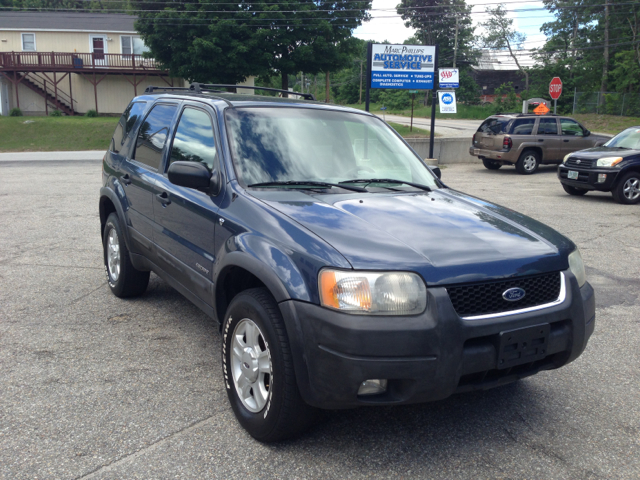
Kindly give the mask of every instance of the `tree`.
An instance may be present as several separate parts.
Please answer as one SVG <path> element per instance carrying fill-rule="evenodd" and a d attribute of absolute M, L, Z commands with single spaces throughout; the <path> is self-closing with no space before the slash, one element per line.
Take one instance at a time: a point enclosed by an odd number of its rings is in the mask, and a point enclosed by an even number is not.
<path fill-rule="evenodd" d="M 231 5 L 227 2 L 212 3 L 193 0 L 172 4 L 158 3 L 139 0 L 134 3 L 134 8 L 141 10 L 136 27 L 146 45 L 150 48 L 150 53 L 162 66 L 170 71 L 171 75 L 193 81 L 233 84 L 243 81 L 250 75 L 260 75 L 268 69 L 269 54 L 259 42 L 259 38 L 256 34 L 256 28 L 252 26 L 253 4 L 244 7 L 241 3 Z"/>
<path fill-rule="evenodd" d="M 209 80 L 218 83 L 236 83 L 251 75 L 280 74 L 283 89 L 288 89 L 288 76 L 301 71 L 315 73 L 341 67 L 349 53 L 351 32 L 366 19 L 371 0 L 356 1 L 342 0 L 331 2 L 323 0 L 292 0 L 276 3 L 264 0 L 233 4 L 227 1 L 193 0 L 173 4 L 159 3 L 136 0 L 135 8 L 144 9 L 136 26 L 152 55 L 174 74 L 190 79 Z"/>
<path fill-rule="evenodd" d="M 497 8 L 486 7 L 486 11 L 489 15 L 489 19 L 480 25 L 488 31 L 483 42 L 485 47 L 497 50 L 507 49 L 510 55 L 514 60 L 518 68 L 525 75 L 525 89 L 529 90 L 529 75 L 526 69 L 521 66 L 517 56 L 513 51 L 521 48 L 526 39 L 525 35 L 515 30 L 513 26 L 513 19 L 507 17 L 507 13 L 501 4 Z"/>
<path fill-rule="evenodd" d="M 473 60 L 477 55 L 474 45 L 474 29 L 471 18 L 471 7 L 466 4 L 465 0 L 402 0 L 398 6 L 397 11 L 405 21 L 405 25 L 417 30 L 414 37 L 418 42 L 412 41 L 413 44 L 433 45 L 438 44 L 439 48 L 440 64 L 452 65 L 455 55 L 459 59 Z M 456 34 L 457 30 L 457 52 L 455 52 Z"/>

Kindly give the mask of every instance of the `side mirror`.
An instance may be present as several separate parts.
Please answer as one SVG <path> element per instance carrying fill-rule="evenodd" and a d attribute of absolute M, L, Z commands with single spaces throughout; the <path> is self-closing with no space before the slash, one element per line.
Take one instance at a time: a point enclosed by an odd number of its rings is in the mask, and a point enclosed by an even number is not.
<path fill-rule="evenodd" d="M 196 189 L 210 189 L 212 182 L 212 175 L 204 164 L 198 162 L 180 161 L 176 161 L 171 164 L 168 170 L 168 177 L 170 182 L 176 185 Z"/>
<path fill-rule="evenodd" d="M 584 132 L 584 136 L 586 137 L 590 135 L 592 133 L 589 130 L 585 129 Z"/>
<path fill-rule="evenodd" d="M 441 171 L 439 167 L 435 166 L 433 167 L 429 167 L 434 174 L 435 174 L 438 179 L 441 179 Z"/>

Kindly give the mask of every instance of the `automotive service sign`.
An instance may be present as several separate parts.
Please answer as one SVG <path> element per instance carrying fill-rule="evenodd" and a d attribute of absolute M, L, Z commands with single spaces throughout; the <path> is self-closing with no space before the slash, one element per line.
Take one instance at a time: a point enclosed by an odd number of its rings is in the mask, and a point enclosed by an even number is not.
<path fill-rule="evenodd" d="M 456 104 L 456 99 L 455 92 L 451 91 L 438 91 L 439 102 L 440 108 L 440 113 L 457 113 Z"/>
<path fill-rule="evenodd" d="M 459 70 L 456 68 L 440 68 L 439 71 L 439 88 L 459 88 Z"/>
<path fill-rule="evenodd" d="M 434 68 L 435 46 L 373 44 L 372 48 L 371 69 L 371 88 L 386 89 L 434 89 Z"/>

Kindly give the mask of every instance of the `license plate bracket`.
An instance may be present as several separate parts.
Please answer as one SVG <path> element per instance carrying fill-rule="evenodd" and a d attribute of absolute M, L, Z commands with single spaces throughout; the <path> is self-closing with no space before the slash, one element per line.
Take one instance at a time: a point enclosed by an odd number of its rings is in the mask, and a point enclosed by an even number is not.
<path fill-rule="evenodd" d="M 534 326 L 500 332 L 499 337 L 499 345 L 497 365 L 497 369 L 504 369 L 542 359 L 547 355 L 550 324 L 541 324 Z"/>
<path fill-rule="evenodd" d="M 578 179 L 579 172 L 577 171 L 573 171 L 569 170 L 567 175 L 568 179 Z"/>

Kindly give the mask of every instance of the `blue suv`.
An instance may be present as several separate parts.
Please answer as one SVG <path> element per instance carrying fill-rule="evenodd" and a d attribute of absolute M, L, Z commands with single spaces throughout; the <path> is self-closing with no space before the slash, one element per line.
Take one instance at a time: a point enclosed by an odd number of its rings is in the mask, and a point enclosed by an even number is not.
<path fill-rule="evenodd" d="M 99 206 L 107 282 L 119 298 L 144 294 L 151 270 L 218 322 L 222 339 L 222 373 L 230 402 L 240 424 L 258 441 L 277 441 L 300 434 L 312 424 L 317 410 L 415 403 L 442 399 L 454 393 L 494 387 L 567 364 L 580 356 L 595 326 L 595 300 L 579 253 L 572 241 L 529 217 L 448 188 L 395 131 L 375 116 L 360 111 L 313 102 L 309 95 L 296 99 L 226 93 L 221 86 L 193 84 L 188 88 L 151 88 L 134 99 L 122 115 L 104 160 Z"/>

